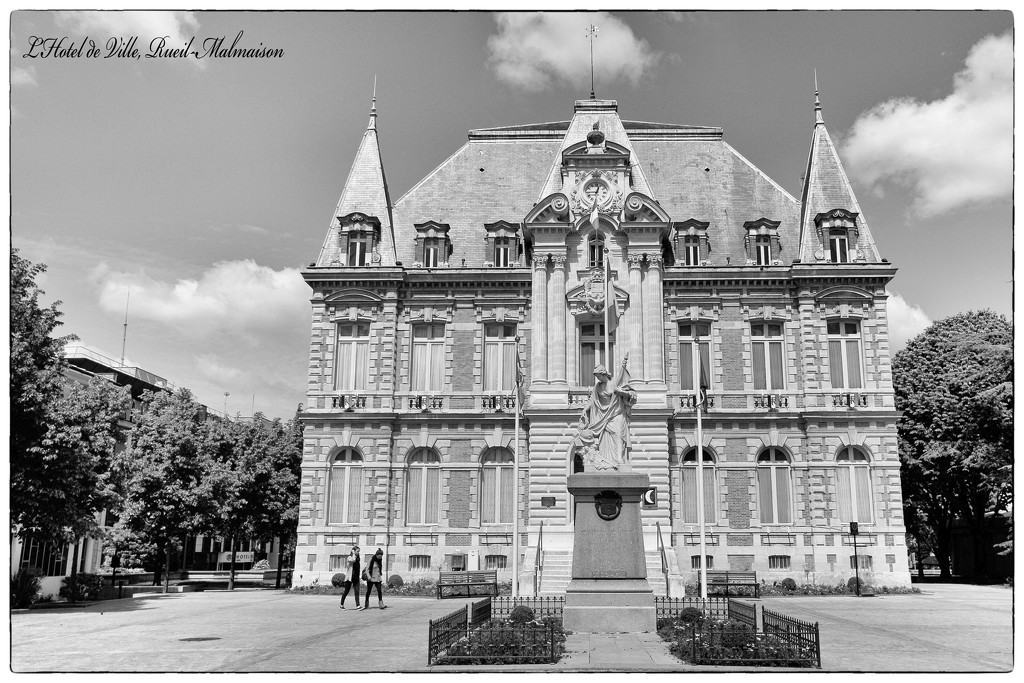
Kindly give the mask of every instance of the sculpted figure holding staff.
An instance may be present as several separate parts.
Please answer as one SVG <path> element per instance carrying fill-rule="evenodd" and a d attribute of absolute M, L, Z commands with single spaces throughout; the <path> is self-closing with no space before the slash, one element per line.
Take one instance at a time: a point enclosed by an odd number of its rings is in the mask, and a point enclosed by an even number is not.
<path fill-rule="evenodd" d="M 585 470 L 629 470 L 629 450 L 631 445 L 629 433 L 632 406 L 636 401 L 636 393 L 630 385 L 630 378 L 627 368 L 628 355 L 627 353 L 614 380 L 603 364 L 594 369 L 596 381 L 590 398 L 579 419 L 579 434 L 570 446 L 582 455 Z"/>

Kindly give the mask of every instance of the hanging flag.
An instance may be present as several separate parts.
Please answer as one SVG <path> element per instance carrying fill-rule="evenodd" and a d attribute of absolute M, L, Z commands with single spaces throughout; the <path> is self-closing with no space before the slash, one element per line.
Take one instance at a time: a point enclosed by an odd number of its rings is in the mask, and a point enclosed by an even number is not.
<path fill-rule="evenodd" d="M 523 370 L 519 349 L 517 342 L 515 358 L 516 386 L 516 393 L 515 397 L 517 408 L 523 405 L 525 398 L 524 383 L 525 385 L 525 374 Z"/>
<path fill-rule="evenodd" d="M 698 365 L 698 385 L 696 399 L 698 408 L 706 407 L 707 393 L 710 382 L 709 373 L 711 369 L 705 366 L 704 358 L 699 333 L 695 340 L 696 344 L 696 361 Z"/>

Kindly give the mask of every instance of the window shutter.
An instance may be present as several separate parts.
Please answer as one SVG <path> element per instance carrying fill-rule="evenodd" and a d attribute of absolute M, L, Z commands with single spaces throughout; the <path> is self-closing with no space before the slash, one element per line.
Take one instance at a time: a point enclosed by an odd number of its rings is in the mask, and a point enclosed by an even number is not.
<path fill-rule="evenodd" d="M 774 510 L 772 492 L 771 472 L 770 468 L 764 467 L 757 469 L 759 495 L 760 523 L 774 523 Z"/>
<path fill-rule="evenodd" d="M 496 478 L 497 470 L 493 467 L 483 467 L 481 475 L 481 523 L 491 523 L 495 522 L 495 500 Z"/>
<path fill-rule="evenodd" d="M 850 467 L 846 466 L 840 466 L 836 468 L 837 484 L 837 492 L 840 522 L 845 523 L 853 521 L 852 508 Z"/>
<path fill-rule="evenodd" d="M 844 387 L 844 377 L 841 341 L 835 340 L 830 340 L 828 344 L 829 348 L 830 378 L 832 387 L 836 389 Z"/>
<path fill-rule="evenodd" d="M 330 473 L 328 511 L 327 523 L 340 523 L 344 521 L 343 516 L 345 496 L 345 476 L 348 468 L 339 466 L 331 467 Z"/>
<path fill-rule="evenodd" d="M 783 346 L 781 342 L 772 342 L 769 347 L 771 358 L 771 389 L 784 389 L 783 366 Z"/>
<path fill-rule="evenodd" d="M 767 389 L 765 369 L 765 343 L 756 341 L 753 345 L 753 372 L 754 386 L 755 390 L 762 390 Z"/>
<path fill-rule="evenodd" d="M 422 493 L 424 468 L 420 467 L 413 467 L 408 470 L 407 493 L 407 523 L 420 523 L 422 519 Z"/>
<path fill-rule="evenodd" d="M 706 523 L 716 523 L 716 509 L 715 494 L 716 488 L 715 484 L 716 480 L 714 468 L 706 464 L 703 471 L 704 477 L 704 489 L 703 493 L 704 499 L 704 515 Z"/>
<path fill-rule="evenodd" d="M 514 502 L 513 469 L 505 467 L 500 469 L 501 483 L 500 520 L 503 523 L 507 523 L 512 522 Z"/>
<path fill-rule="evenodd" d="M 778 523 L 787 524 L 792 524 L 790 475 L 791 473 L 789 467 L 775 467 L 777 501 L 778 511 Z"/>
<path fill-rule="evenodd" d="M 440 473 L 440 468 L 426 468 L 426 498 L 425 523 L 437 523 L 439 519 Z"/>
<path fill-rule="evenodd" d="M 680 360 L 679 364 L 680 370 L 680 383 L 681 389 L 693 391 L 693 358 L 692 343 L 688 341 L 680 343 Z"/>
<path fill-rule="evenodd" d="M 358 467 L 347 468 L 349 472 L 347 511 L 347 517 L 345 521 L 349 523 L 357 523 L 361 520 L 361 515 L 362 469 Z"/>
<path fill-rule="evenodd" d="M 697 506 L 696 483 L 696 469 L 691 467 L 684 467 L 682 470 L 682 510 L 684 523 L 697 523 Z"/>
<path fill-rule="evenodd" d="M 859 340 L 846 340 L 846 359 L 848 364 L 849 384 L 849 388 L 863 388 L 861 374 L 860 361 Z"/>
<path fill-rule="evenodd" d="M 873 522 L 871 493 L 870 486 L 870 470 L 866 467 L 854 467 L 854 473 L 856 481 L 857 511 L 858 522 L 868 523 Z"/>

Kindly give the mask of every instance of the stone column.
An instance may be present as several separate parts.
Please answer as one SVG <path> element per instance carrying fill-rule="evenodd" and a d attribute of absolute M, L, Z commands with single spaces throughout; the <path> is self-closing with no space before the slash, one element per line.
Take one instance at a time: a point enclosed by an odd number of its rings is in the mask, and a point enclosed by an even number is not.
<path fill-rule="evenodd" d="M 643 339 L 644 331 L 644 319 L 642 287 L 642 267 L 643 254 L 629 254 L 628 259 L 629 276 L 628 283 L 629 302 L 628 319 L 628 325 L 630 348 L 629 368 L 633 376 L 638 379 L 647 377 L 644 359 Z"/>
<path fill-rule="evenodd" d="M 661 278 L 662 258 L 660 254 L 647 254 L 648 268 L 643 284 L 643 306 L 644 348 L 646 374 L 645 379 L 649 382 L 664 382 L 664 339 L 663 296 Z"/>
<path fill-rule="evenodd" d="M 547 366 L 548 345 L 547 322 L 548 315 L 547 306 L 548 297 L 547 288 L 547 267 L 548 253 L 535 253 L 533 261 L 533 275 L 531 305 L 532 345 L 531 381 L 546 381 L 548 377 Z"/>
<path fill-rule="evenodd" d="M 566 300 L 565 296 L 566 282 L 565 262 L 567 257 L 563 254 L 552 254 L 551 259 L 553 266 L 550 285 L 547 312 L 551 324 L 549 337 L 548 378 L 551 382 L 566 383 L 566 323 L 565 314 Z"/>

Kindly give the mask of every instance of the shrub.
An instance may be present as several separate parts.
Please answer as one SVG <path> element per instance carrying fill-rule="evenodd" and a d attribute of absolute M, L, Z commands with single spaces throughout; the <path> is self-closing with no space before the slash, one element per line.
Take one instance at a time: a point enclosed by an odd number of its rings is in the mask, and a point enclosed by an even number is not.
<path fill-rule="evenodd" d="M 102 587 L 102 577 L 94 574 L 79 573 L 73 576 L 67 576 L 62 579 L 59 591 L 59 596 L 73 603 L 80 600 L 93 601 L 99 599 Z"/>
<path fill-rule="evenodd" d="M 36 599 L 41 587 L 41 580 L 36 569 L 29 567 L 20 569 L 12 578 L 11 585 L 11 605 L 16 608 L 21 609 L 28 608 Z"/>
<path fill-rule="evenodd" d="M 683 623 L 700 623 L 704 620 L 705 616 L 702 610 L 692 607 L 687 607 L 682 610 L 679 615 L 678 620 Z"/>
<path fill-rule="evenodd" d="M 535 621 L 535 613 L 531 608 L 525 605 L 517 605 L 512 610 L 508 621 L 513 624 L 523 624 Z"/>
<path fill-rule="evenodd" d="M 331 579 L 331 585 L 337 588 L 342 588 L 346 580 L 346 575 L 343 573 L 335 573 Z"/>
<path fill-rule="evenodd" d="M 850 577 L 846 585 L 848 591 L 854 591 L 858 585 L 858 581 L 861 588 L 862 588 L 866 585 L 863 580 L 860 580 L 856 577 Z"/>
<path fill-rule="evenodd" d="M 260 571 L 266 571 L 270 569 L 269 563 L 266 559 L 262 559 L 253 566 L 253 570 Z"/>
<path fill-rule="evenodd" d="M 781 587 L 785 588 L 786 590 L 793 591 L 797 589 L 797 585 L 794 579 L 788 577 L 783 579 L 780 583 Z"/>
<path fill-rule="evenodd" d="M 387 587 L 393 589 L 402 588 L 404 581 L 400 575 L 394 574 L 388 578 L 387 583 Z"/>

